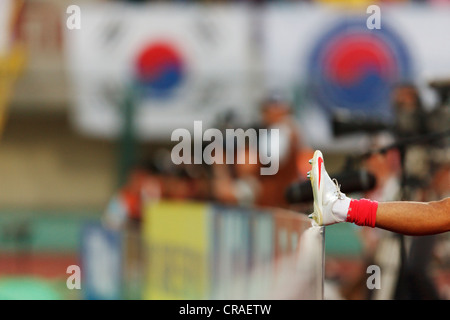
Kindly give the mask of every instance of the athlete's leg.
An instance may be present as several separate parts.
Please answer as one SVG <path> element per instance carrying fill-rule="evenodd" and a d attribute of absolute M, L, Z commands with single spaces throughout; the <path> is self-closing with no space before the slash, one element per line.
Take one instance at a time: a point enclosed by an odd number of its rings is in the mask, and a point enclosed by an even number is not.
<path fill-rule="evenodd" d="M 316 151 L 312 160 L 312 169 L 308 175 L 311 180 L 314 196 L 314 212 L 311 216 L 317 225 L 328 225 L 341 222 L 351 222 L 361 226 L 365 226 L 376 227 L 402 234 L 413 235 L 424 235 L 442 233 L 450 230 L 450 198 L 446 198 L 440 201 L 426 202 L 415 202 L 403 201 L 379 203 L 375 201 L 365 199 L 357 200 L 349 198 L 344 194 L 340 192 L 338 184 L 331 180 L 325 169 L 323 157 L 320 151 Z"/>
<path fill-rule="evenodd" d="M 450 231 L 450 198 L 446 198 L 442 200 L 430 202 L 413 202 L 403 201 L 379 203 L 376 215 L 376 227 L 407 235 L 420 235 L 435 234 Z"/>

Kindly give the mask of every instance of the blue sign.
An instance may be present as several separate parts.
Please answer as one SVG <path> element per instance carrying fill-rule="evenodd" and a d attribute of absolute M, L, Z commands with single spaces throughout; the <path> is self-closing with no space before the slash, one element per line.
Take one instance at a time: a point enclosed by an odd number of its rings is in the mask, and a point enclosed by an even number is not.
<path fill-rule="evenodd" d="M 121 298 L 122 284 L 122 239 L 120 233 L 117 231 L 105 229 L 100 223 L 88 223 L 82 228 L 81 253 L 82 266 L 81 270 L 82 278 L 82 287 L 83 297 L 88 300 L 117 300 Z"/>
<path fill-rule="evenodd" d="M 411 59 L 407 48 L 400 37 L 383 21 L 381 28 L 371 30 L 367 28 L 365 19 L 359 18 L 348 18 L 338 23 L 323 35 L 314 46 L 308 61 L 308 82 L 314 99 L 326 110 L 332 113 L 339 108 L 348 110 L 352 112 L 357 111 L 367 115 L 375 115 L 390 118 L 393 114 L 391 108 L 391 97 L 393 86 L 404 82 L 411 81 L 413 74 Z"/>

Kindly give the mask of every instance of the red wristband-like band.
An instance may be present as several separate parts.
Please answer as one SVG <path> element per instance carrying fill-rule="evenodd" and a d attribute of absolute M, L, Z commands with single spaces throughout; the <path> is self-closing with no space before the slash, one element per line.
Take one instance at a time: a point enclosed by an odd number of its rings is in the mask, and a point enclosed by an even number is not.
<path fill-rule="evenodd" d="M 378 201 L 373 201 L 366 199 L 356 200 L 352 199 L 349 208 L 346 221 L 349 222 L 355 223 L 356 225 L 363 226 L 375 227 L 376 214 L 378 206 Z"/>

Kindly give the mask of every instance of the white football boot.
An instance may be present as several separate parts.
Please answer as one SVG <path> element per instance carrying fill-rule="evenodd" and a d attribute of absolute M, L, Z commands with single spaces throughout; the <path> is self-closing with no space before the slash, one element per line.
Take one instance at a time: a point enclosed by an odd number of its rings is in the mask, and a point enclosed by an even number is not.
<path fill-rule="evenodd" d="M 340 187 L 335 179 L 331 179 L 325 169 L 322 151 L 316 150 L 312 159 L 309 161 L 312 166 L 312 170 L 307 173 L 307 176 L 311 181 L 314 199 L 314 212 L 309 217 L 313 219 L 313 225 L 320 226 L 324 226 L 346 221 L 346 215 L 342 214 L 335 214 L 333 211 L 333 206 L 337 200 L 350 200 L 340 191 Z"/>

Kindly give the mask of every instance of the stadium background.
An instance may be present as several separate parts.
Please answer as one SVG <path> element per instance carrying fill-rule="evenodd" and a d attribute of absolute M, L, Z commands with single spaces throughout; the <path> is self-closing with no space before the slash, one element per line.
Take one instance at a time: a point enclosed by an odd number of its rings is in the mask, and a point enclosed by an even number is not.
<path fill-rule="evenodd" d="M 3 73 L 2 98 L 10 95 L 0 148 L 0 297 L 73 299 L 92 298 L 85 290 L 67 290 L 67 265 L 81 265 L 83 228 L 87 222 L 100 220 L 118 189 L 126 181 L 130 164 L 138 160 L 154 159 L 158 165 L 168 160 L 165 151 L 171 146 L 168 139 L 173 128 L 191 126 L 193 120 L 200 117 L 212 127 L 230 107 L 246 125 L 258 116 L 260 101 L 273 89 L 282 91 L 292 103 L 308 152 L 318 147 L 324 152 L 329 173 L 341 172 L 347 162 L 347 156 L 368 151 L 374 142 L 372 133 L 361 131 L 339 137 L 333 135 L 330 120 L 333 113 L 345 108 L 357 119 L 377 119 L 384 123 L 393 121 L 390 92 L 397 83 L 412 82 L 418 87 L 427 112 L 438 108 L 439 98 L 429 85 L 430 81 L 450 78 L 449 40 L 450 6 L 447 1 L 391 1 L 387 2 L 341 1 L 293 2 L 289 1 L 223 2 L 195 2 L 195 7 L 205 10 L 212 5 L 225 5 L 229 11 L 210 13 L 211 20 L 201 19 L 198 32 L 211 43 L 200 43 L 199 36 L 185 31 L 190 19 L 198 19 L 198 12 L 187 12 L 184 1 L 159 2 L 147 12 L 153 19 L 146 19 L 145 14 L 114 9 L 107 5 L 124 5 L 122 1 L 78 1 L 81 11 L 81 30 L 68 30 L 65 24 L 70 1 L 26 1 L 16 26 L 14 37 L 16 46 L 9 47 L 1 66 L 23 65 L 12 90 L 6 84 L 15 74 Z M 325 296 L 331 299 L 364 299 L 365 268 L 369 243 L 357 227 L 343 224 L 327 228 L 325 240 L 326 281 Z M 144 88 L 135 137 L 130 130 L 121 136 L 112 100 L 122 89 L 120 82 L 129 77 L 129 56 L 141 61 L 137 79 Z M 153 40 L 163 46 L 158 34 L 144 34 L 146 24 L 169 36 L 189 55 L 173 57 L 178 67 L 170 83 L 145 83 L 145 76 L 154 60 L 142 53 Z M 427 270 L 442 299 L 449 299 L 450 285 L 448 235 L 441 235 L 433 246 L 433 255 Z M 365 25 L 366 9 L 372 3 L 382 7 L 382 28 L 375 37 Z M 430 198 L 449 194 L 448 172 L 438 193 L 434 189 L 426 194 Z M 90 23 L 96 23 L 102 38 L 119 34 L 119 40 L 100 40 L 90 33 Z M 373 60 L 358 60 L 358 50 L 368 50 Z M 119 20 L 132 29 L 123 31 L 114 29 Z M 156 101 L 145 97 L 147 90 L 157 90 Z M 219 41 L 207 32 L 211 25 L 215 26 Z M 106 298 L 122 297 L 120 293 L 109 292 Z M 120 37 L 120 32 L 132 32 L 128 36 Z M 158 117 L 147 111 L 156 109 Z M 134 105 L 134 95 L 128 105 Z"/>

